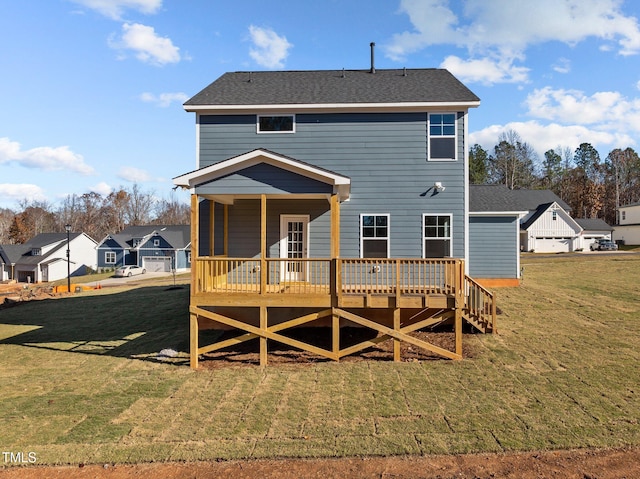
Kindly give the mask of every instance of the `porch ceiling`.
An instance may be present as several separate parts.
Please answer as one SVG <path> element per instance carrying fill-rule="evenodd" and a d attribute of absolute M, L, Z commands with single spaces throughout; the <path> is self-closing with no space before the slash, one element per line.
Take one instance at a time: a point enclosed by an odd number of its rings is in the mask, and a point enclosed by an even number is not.
<path fill-rule="evenodd" d="M 258 149 L 188 173 L 174 178 L 174 185 L 186 188 L 196 188 L 196 194 L 212 196 L 230 196 L 266 194 L 273 195 L 318 195 L 322 198 L 335 193 L 340 201 L 346 201 L 350 195 L 350 178 L 265 149 Z"/>

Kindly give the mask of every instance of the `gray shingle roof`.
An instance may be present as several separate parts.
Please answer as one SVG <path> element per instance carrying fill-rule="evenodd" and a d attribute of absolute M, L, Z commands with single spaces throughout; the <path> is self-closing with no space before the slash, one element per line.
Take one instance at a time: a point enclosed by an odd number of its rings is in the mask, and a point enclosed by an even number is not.
<path fill-rule="evenodd" d="M 364 70 L 271 71 L 251 72 L 230 72 L 223 75 L 185 103 L 185 107 L 211 105 L 270 105 L 392 103 L 427 102 L 457 103 L 479 102 L 479 98 L 448 71 L 443 69 L 394 69 L 392 70 L 378 70 L 374 73 Z"/>
<path fill-rule="evenodd" d="M 575 218 L 575 221 L 586 231 L 611 231 L 614 229 L 606 223 L 603 219 L 597 218 L 594 219 L 590 218 Z"/>
<path fill-rule="evenodd" d="M 131 247 L 131 240 L 134 238 L 141 238 L 156 232 L 160 235 L 175 249 L 184 249 L 190 242 L 190 225 L 144 225 L 142 226 L 129 226 L 116 235 L 109 235 L 113 238 L 120 244 L 125 243 L 130 245 L 126 247 Z"/>
<path fill-rule="evenodd" d="M 540 205 L 556 202 L 566 211 L 570 213 L 570 207 L 561 199 L 556 194 L 549 190 L 511 190 L 503 185 L 470 185 L 470 212 L 477 212 L 523 211 L 536 211 Z"/>

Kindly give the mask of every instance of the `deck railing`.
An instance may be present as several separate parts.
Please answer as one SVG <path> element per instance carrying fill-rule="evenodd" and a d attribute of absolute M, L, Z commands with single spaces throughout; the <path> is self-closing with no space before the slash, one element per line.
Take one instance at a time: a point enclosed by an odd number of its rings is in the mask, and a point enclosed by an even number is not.
<path fill-rule="evenodd" d="M 195 293 L 304 294 L 331 294 L 333 284 L 338 294 L 429 294 L 434 293 L 455 294 L 461 281 L 459 270 L 460 260 L 455 259 L 343 258 L 332 259 L 324 258 L 307 258 L 303 259 L 271 258 L 262 259 L 252 258 L 198 257 L 195 261 Z"/>
<path fill-rule="evenodd" d="M 494 295 L 471 278 L 465 275 L 464 280 L 466 318 L 480 330 L 484 332 L 496 332 L 496 307 Z"/>

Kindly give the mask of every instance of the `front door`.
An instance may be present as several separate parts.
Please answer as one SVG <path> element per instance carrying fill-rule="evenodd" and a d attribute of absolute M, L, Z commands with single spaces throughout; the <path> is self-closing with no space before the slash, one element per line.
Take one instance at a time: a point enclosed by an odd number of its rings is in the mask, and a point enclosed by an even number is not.
<path fill-rule="evenodd" d="M 290 259 L 302 259 L 308 257 L 308 240 L 307 236 L 309 219 L 309 215 L 281 215 L 280 240 L 280 257 Z M 281 280 L 290 281 L 305 281 L 307 268 L 306 262 L 302 261 L 283 261 L 281 264 Z"/>

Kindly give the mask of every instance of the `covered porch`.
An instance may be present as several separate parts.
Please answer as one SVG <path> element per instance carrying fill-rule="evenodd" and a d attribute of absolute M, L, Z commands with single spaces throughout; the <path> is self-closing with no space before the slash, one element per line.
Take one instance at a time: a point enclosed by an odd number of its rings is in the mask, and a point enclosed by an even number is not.
<path fill-rule="evenodd" d="M 190 310 L 191 366 L 196 369 L 200 355 L 258 338 L 261 365 L 267 364 L 267 340 L 275 341 L 335 360 L 391 338 L 394 343 L 393 360 L 400 361 L 400 343 L 405 342 L 450 359 L 462 359 L 462 324 L 464 319 L 484 332 L 494 330 L 495 308 L 492 294 L 464 275 L 464 261 L 460 259 L 384 258 L 342 258 L 340 254 L 340 208 L 350 195 L 350 178 L 263 150 L 257 150 L 174 179 L 177 185 L 193 188 L 191 203 L 192 268 Z M 454 326 L 455 348 L 449 351 L 416 338 L 410 333 L 449 320 Z M 287 329 L 309 325 L 330 327 L 333 344 L 329 350 L 288 337 Z M 340 327 L 355 325 L 377 331 L 378 337 L 344 348 L 340 343 Z M 199 345 L 200 329 L 238 329 L 239 336 L 206 345 Z"/>

